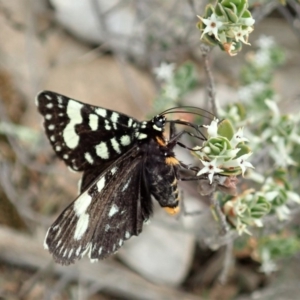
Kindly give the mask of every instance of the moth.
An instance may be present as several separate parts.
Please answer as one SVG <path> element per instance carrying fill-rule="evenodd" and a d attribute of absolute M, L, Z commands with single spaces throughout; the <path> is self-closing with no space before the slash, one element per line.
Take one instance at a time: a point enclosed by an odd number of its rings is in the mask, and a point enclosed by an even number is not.
<path fill-rule="evenodd" d="M 48 230 L 44 242 L 44 248 L 49 250 L 56 262 L 65 265 L 70 264 L 87 254 L 92 262 L 103 259 L 116 252 L 131 236 L 140 234 L 144 223 L 148 221 L 152 213 L 152 196 L 171 214 L 178 212 L 179 194 L 177 183 L 180 179 L 180 168 L 190 168 L 178 160 L 174 153 L 174 147 L 178 145 L 185 146 L 178 141 L 185 131 L 175 134 L 174 129 L 174 124 L 181 124 L 195 129 L 198 136 L 200 132 L 198 126 L 183 120 L 166 120 L 166 114 L 179 111 L 179 108 L 169 109 L 147 121 L 140 121 L 121 113 L 81 102 L 51 91 L 43 91 L 36 96 L 36 104 L 44 119 L 44 126 L 46 134 L 56 155 L 72 170 L 83 172 L 80 188 L 80 194 L 71 204 L 67 206 Z M 170 122 L 170 137 L 168 141 L 164 134 L 167 122 Z"/>

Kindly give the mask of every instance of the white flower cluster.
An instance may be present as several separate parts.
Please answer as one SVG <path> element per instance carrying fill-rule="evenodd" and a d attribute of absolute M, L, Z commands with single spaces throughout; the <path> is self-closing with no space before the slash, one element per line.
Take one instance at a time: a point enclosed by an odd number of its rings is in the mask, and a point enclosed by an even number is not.
<path fill-rule="evenodd" d="M 252 151 L 239 156 L 240 151 L 239 144 L 248 141 L 243 135 L 243 128 L 241 128 L 234 134 L 230 140 L 223 136 L 218 133 L 218 126 L 219 122 L 218 119 L 214 119 L 209 126 L 204 125 L 207 130 L 208 135 L 207 139 L 204 143 L 203 147 L 198 146 L 194 148 L 196 156 L 198 156 L 200 160 L 204 167 L 198 172 L 197 176 L 204 174 L 208 174 L 209 181 L 212 183 L 214 174 L 221 174 L 228 175 L 229 170 L 234 170 L 240 174 L 240 172 L 243 176 L 247 168 L 253 168 L 252 164 L 246 160 L 252 155 Z"/>
<path fill-rule="evenodd" d="M 209 17 L 205 19 L 199 16 L 198 17 L 206 26 L 202 33 L 201 40 L 205 34 L 212 35 L 219 41 L 222 43 L 226 43 L 228 37 L 231 38 L 237 42 L 241 41 L 242 43 L 250 45 L 248 41 L 249 34 L 253 31 L 252 25 L 256 22 L 253 18 L 240 18 L 238 23 L 230 24 L 223 16 L 219 16 L 214 13 Z"/>
<path fill-rule="evenodd" d="M 263 191 L 265 197 L 271 204 L 278 217 L 279 220 L 286 220 L 290 218 L 290 210 L 288 206 L 289 203 L 294 202 L 300 204 L 300 196 L 296 193 L 290 190 L 287 190 L 283 183 L 280 183 L 277 179 L 277 182 L 274 181 L 274 179 L 269 177 L 270 178 L 267 178 L 265 183 L 263 187 L 262 188 L 262 193 Z"/>
<path fill-rule="evenodd" d="M 169 64 L 164 62 L 162 62 L 159 67 L 155 68 L 154 69 L 153 71 L 156 76 L 157 79 L 160 80 L 164 82 L 164 86 L 163 88 L 164 92 L 164 96 L 173 100 L 175 100 L 179 97 L 180 91 L 174 82 L 174 73 L 176 66 L 173 62 Z"/>

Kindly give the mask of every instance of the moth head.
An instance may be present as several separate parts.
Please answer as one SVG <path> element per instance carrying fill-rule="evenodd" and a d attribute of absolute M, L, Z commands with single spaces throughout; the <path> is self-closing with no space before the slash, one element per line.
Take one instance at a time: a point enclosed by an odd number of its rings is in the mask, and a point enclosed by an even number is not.
<path fill-rule="evenodd" d="M 152 126 L 154 130 L 162 132 L 163 130 L 164 132 L 164 129 L 166 121 L 166 117 L 163 115 L 158 115 L 156 116 L 152 119 L 153 126 L 152 124 Z"/>

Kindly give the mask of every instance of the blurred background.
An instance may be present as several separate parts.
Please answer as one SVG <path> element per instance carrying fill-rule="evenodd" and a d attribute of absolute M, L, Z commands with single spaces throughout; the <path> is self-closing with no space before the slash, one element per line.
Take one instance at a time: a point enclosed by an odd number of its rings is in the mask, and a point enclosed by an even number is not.
<path fill-rule="evenodd" d="M 84 102 L 122 112 L 141 120 L 147 119 L 171 105 L 192 105 L 210 110 L 206 95 L 207 78 L 200 49 L 200 33 L 195 26 L 209 1 L 184 0 L 150 1 L 140 0 L 114 1 L 94 0 L 18 0 L 8 1 L 0 0 L 0 299 L 232 299 L 299 299 L 300 256 L 295 250 L 277 260 L 278 266 L 269 272 L 261 269 L 261 261 L 254 256 L 255 239 L 228 248 L 228 242 L 236 239 L 238 235 L 221 236 L 207 201 L 201 198 L 194 185 L 185 183 L 181 186 L 187 212 L 202 211 L 193 215 L 168 216 L 160 207 L 156 207 L 153 219 L 140 236 L 131 238 L 117 254 L 104 261 L 92 264 L 85 258 L 71 266 L 63 267 L 54 263 L 49 253 L 42 248 L 46 231 L 58 215 L 77 196 L 77 183 L 81 174 L 71 173 L 55 156 L 44 133 L 34 100 L 37 93 L 45 89 L 54 91 Z M 300 7 L 298 1 L 263 1 L 248 1 L 256 25 L 249 41 L 252 45 L 245 45 L 239 55 L 231 57 L 215 48 L 210 55 L 210 67 L 215 79 L 218 104 L 222 107 L 239 99 L 240 72 L 261 36 L 271 36 L 284 53 L 285 60 L 274 74 L 272 86 L 281 99 L 280 109 L 285 112 L 299 111 L 300 105 Z M 166 86 L 166 77 L 171 72 L 175 72 L 179 83 L 185 82 L 178 91 Z M 280 228 L 299 225 L 297 209 L 291 220 L 280 223 L 274 221 L 272 225 Z M 187 151 L 178 149 L 177 156 L 184 161 L 189 160 Z"/>

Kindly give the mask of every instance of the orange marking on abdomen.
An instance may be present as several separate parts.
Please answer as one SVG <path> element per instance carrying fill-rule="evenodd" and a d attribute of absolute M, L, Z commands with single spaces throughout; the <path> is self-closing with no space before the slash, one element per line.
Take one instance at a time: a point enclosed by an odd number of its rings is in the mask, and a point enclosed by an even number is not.
<path fill-rule="evenodd" d="M 165 161 L 167 165 L 178 165 L 179 163 L 179 162 L 175 157 L 169 156 L 171 157 L 166 157 Z"/>
<path fill-rule="evenodd" d="M 180 209 L 180 207 L 178 206 L 173 208 L 169 207 L 164 207 L 164 208 L 167 213 L 171 215 L 175 215 L 175 214 L 179 213 Z"/>

